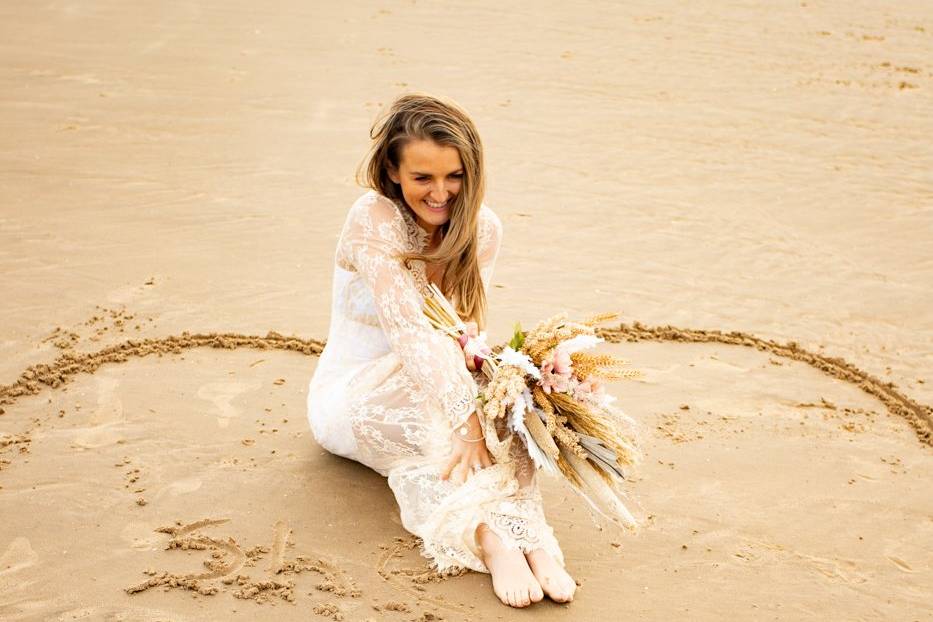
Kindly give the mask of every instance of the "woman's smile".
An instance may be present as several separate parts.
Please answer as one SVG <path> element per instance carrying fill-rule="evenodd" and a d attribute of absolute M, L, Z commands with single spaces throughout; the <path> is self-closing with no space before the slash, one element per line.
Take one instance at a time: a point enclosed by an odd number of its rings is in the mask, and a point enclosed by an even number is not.
<path fill-rule="evenodd" d="M 450 202 L 450 199 L 442 203 L 436 203 L 430 200 L 429 198 L 424 201 L 427 205 L 432 211 L 442 212 L 448 208 Z"/>
<path fill-rule="evenodd" d="M 448 145 L 441 145 L 431 140 L 413 139 L 401 148 L 399 168 L 390 167 L 389 172 L 391 180 L 399 185 L 406 203 L 412 210 L 419 225 L 430 234 L 449 220 L 453 202 L 461 190 L 464 173 L 462 161 L 456 148 Z"/>

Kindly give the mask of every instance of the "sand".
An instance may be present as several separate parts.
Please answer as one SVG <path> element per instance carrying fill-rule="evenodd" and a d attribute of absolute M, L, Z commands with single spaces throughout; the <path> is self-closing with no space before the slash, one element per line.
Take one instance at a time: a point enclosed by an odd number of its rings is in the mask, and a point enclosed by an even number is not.
<path fill-rule="evenodd" d="M 0 605 L 2 620 L 508 620 L 531 614 L 542 620 L 931 619 L 933 532 L 931 421 L 933 353 L 933 147 L 933 9 L 918 2 L 894 8 L 859 2 L 700 5 L 661 3 L 386 4 L 281 2 L 269 7 L 236 1 L 204 3 L 5 3 L 0 8 Z M 547 512 L 580 587 L 574 603 L 513 611 L 497 603 L 487 575 L 436 576 L 402 527 L 386 481 L 361 465 L 329 455 L 315 444 L 305 418 L 305 391 L 328 329 L 333 248 L 347 208 L 362 191 L 352 181 L 377 111 L 406 88 L 453 96 L 473 114 L 485 142 L 489 179 L 487 201 L 504 221 L 505 237 L 490 296 L 490 341 L 506 341 L 516 320 L 526 326 L 562 310 L 579 317 L 618 312 L 622 321 L 605 326 L 603 350 L 630 360 L 645 378 L 608 385 L 623 409 L 645 425 L 647 459 L 629 490 L 650 517 L 638 537 L 596 525 L 579 499 L 555 480 L 543 483 Z"/>

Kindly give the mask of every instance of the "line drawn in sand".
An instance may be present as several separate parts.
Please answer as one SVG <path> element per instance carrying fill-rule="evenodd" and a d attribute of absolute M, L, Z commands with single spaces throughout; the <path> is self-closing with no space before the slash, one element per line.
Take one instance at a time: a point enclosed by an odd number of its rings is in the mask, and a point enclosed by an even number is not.
<path fill-rule="evenodd" d="M 793 341 L 782 343 L 761 338 L 746 332 L 682 328 L 671 326 L 648 326 L 636 321 L 630 324 L 621 323 L 615 328 L 597 327 L 595 334 L 610 343 L 645 341 L 696 343 L 717 343 L 754 348 L 762 352 L 807 364 L 824 374 L 851 384 L 882 402 L 890 413 L 905 420 L 913 429 L 922 445 L 933 446 L 933 406 L 917 402 L 901 392 L 893 382 L 886 382 L 862 370 L 840 357 L 833 357 L 808 351 Z M 188 349 L 206 347 L 221 349 L 251 348 L 261 350 L 288 350 L 311 356 L 320 356 L 327 341 L 293 336 L 287 337 L 270 330 L 265 337 L 235 333 L 192 333 L 185 331 L 180 334 L 159 338 L 130 339 L 93 352 L 64 351 L 53 363 L 32 365 L 22 372 L 17 380 L 8 385 L 0 385 L 0 415 L 4 414 L 4 406 L 13 404 L 21 397 L 38 394 L 45 388 L 57 388 L 83 373 L 92 374 L 103 365 L 151 355 L 179 354 Z M 491 348 L 497 353 L 502 350 L 503 344 Z"/>
<path fill-rule="evenodd" d="M 259 546 L 243 549 L 233 537 L 222 539 L 206 535 L 201 531 L 228 523 L 230 519 L 204 519 L 186 524 L 177 521 L 175 525 L 156 528 L 156 532 L 168 534 L 171 538 L 166 546 L 166 550 L 202 550 L 210 552 L 211 558 L 204 561 L 205 572 L 180 574 L 151 570 L 143 571 L 151 578 L 124 590 L 131 595 L 161 586 L 164 590 L 182 589 L 205 595 L 215 595 L 226 586 L 235 586 L 233 597 L 252 600 L 261 603 L 276 599 L 295 602 L 295 582 L 284 577 L 311 571 L 322 576 L 322 581 L 314 586 L 319 591 L 331 593 L 335 596 L 357 598 L 362 595 L 355 581 L 344 571 L 326 559 L 299 555 L 293 560 L 284 559 L 284 554 L 290 532 L 286 521 L 278 520 L 273 527 L 272 547 Z M 265 572 L 267 577 L 258 580 L 251 577 L 246 569 L 254 567 L 265 555 L 271 553 Z"/>
<path fill-rule="evenodd" d="M 420 544 L 420 539 L 414 536 L 394 538 L 393 545 L 380 545 L 383 551 L 379 558 L 377 566 L 377 572 L 384 581 L 397 590 L 413 597 L 418 600 L 449 611 L 465 615 L 470 615 L 470 611 L 466 608 L 437 597 L 432 597 L 427 594 L 424 584 L 438 582 L 448 578 L 465 574 L 468 571 L 453 572 L 446 575 L 435 572 L 425 565 L 420 568 L 390 568 L 394 561 L 401 559 L 406 551 L 415 550 Z"/>

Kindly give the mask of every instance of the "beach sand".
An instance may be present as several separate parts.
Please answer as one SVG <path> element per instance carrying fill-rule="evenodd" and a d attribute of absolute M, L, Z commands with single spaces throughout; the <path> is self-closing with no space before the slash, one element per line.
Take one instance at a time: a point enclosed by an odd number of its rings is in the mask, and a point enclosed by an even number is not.
<path fill-rule="evenodd" d="M 508 620 L 533 615 L 542 620 L 927 620 L 933 598 L 933 459 L 930 418 L 933 398 L 933 8 L 917 3 L 891 8 L 864 2 L 724 3 L 712 9 L 677 2 L 472 4 L 454 8 L 425 2 L 317 5 L 288 0 L 265 7 L 235 2 L 5 3 L 0 7 L 0 549 L 0 620 Z M 490 342 L 506 341 L 516 320 L 527 327 L 561 310 L 581 319 L 605 311 L 620 313 L 603 351 L 629 359 L 645 378 L 608 385 L 622 410 L 644 424 L 646 460 L 629 489 L 649 518 L 637 537 L 595 524 L 581 500 L 557 481 L 544 479 L 546 510 L 580 587 L 572 605 L 543 602 L 519 612 L 497 602 L 487 574 L 434 577 L 403 527 L 386 480 L 359 464 L 329 455 L 314 443 L 305 415 L 305 392 L 328 327 L 333 250 L 347 208 L 362 193 L 352 176 L 367 147 L 369 124 L 394 95 L 415 89 L 453 97 L 473 115 L 485 143 L 489 181 L 486 201 L 503 220 L 505 234 L 490 295 Z"/>

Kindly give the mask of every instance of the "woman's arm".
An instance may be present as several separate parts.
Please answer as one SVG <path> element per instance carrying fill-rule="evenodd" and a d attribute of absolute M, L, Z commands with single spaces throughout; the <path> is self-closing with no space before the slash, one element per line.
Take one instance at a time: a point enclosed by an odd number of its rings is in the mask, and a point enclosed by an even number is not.
<path fill-rule="evenodd" d="M 407 233 L 406 222 L 396 206 L 377 194 L 366 194 L 353 205 L 341 235 L 341 249 L 373 293 L 376 310 L 380 324 L 393 350 L 399 355 L 405 372 L 446 415 L 453 429 L 459 428 L 475 411 L 478 388 L 475 380 L 465 366 L 460 348 L 454 340 L 432 327 L 422 311 L 422 297 L 411 274 L 395 256 L 407 248 Z"/>
<path fill-rule="evenodd" d="M 484 442 L 478 442 L 474 439 L 483 439 L 483 429 L 477 414 L 473 413 L 464 424 L 467 434 L 461 436 L 455 431 L 452 442 L 452 453 L 441 474 L 440 478 L 446 480 L 453 476 L 455 482 L 463 482 L 475 468 L 481 469 L 492 465 L 494 461 Z M 502 239 L 502 223 L 496 214 L 489 208 L 484 208 L 480 218 L 478 235 L 479 239 L 478 259 L 484 290 L 488 297 L 492 276 Z M 476 333 L 475 323 L 471 323 Z"/>
<path fill-rule="evenodd" d="M 502 240 L 503 228 L 501 221 L 496 213 L 490 208 L 484 204 L 480 215 L 478 236 L 479 240 L 478 258 L 481 278 L 488 299 L 490 285 L 492 277 Z"/>

